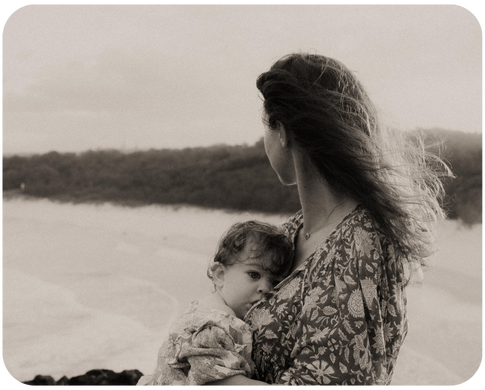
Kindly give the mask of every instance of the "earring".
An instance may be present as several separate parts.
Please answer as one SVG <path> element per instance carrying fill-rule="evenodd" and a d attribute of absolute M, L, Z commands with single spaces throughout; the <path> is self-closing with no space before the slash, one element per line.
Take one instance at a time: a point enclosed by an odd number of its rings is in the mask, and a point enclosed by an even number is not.
<path fill-rule="evenodd" d="M 282 151 L 287 152 L 288 150 L 289 149 L 287 144 L 285 144 L 283 139 L 280 135 L 280 143 Z"/>

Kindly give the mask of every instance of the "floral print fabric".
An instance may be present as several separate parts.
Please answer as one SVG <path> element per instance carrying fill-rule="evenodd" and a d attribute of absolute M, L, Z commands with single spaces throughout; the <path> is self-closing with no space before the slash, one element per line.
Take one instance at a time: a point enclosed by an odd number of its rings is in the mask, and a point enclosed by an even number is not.
<path fill-rule="evenodd" d="M 251 358 L 252 335 L 248 325 L 236 317 L 218 310 L 201 308 L 197 301 L 193 301 L 180 320 L 171 327 L 168 338 L 159 350 L 157 365 L 154 374 L 141 377 L 137 385 L 202 385 L 209 382 L 240 374 L 251 377 L 254 365 Z"/>
<path fill-rule="evenodd" d="M 397 260 L 392 246 L 376 229 L 370 214 L 360 205 L 345 218 L 333 232 L 302 265 L 276 287 L 274 291 L 250 310 L 245 318 L 253 330 L 253 359 L 256 365 L 254 378 L 273 384 L 303 385 L 368 384 L 390 384 L 399 350 L 407 333 L 406 300 L 402 278 L 402 265 Z M 301 210 L 284 225 L 293 242 L 303 223 Z"/>

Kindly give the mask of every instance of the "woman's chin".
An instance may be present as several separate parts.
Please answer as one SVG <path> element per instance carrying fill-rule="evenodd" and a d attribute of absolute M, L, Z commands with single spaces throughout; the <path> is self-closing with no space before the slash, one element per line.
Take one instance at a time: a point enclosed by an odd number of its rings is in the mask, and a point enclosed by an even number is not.
<path fill-rule="evenodd" d="M 292 186 L 297 184 L 293 178 L 292 179 L 286 178 L 280 175 L 278 175 L 278 176 L 280 183 L 284 185 L 285 186 Z"/>

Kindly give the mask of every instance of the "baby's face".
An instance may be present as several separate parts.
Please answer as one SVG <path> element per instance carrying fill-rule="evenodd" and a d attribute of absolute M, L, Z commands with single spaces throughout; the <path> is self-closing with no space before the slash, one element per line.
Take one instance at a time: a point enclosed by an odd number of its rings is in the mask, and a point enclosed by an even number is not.
<path fill-rule="evenodd" d="M 226 304 L 234 311 L 237 317 L 242 319 L 252 305 L 263 298 L 263 296 L 272 290 L 274 285 L 281 281 L 281 278 L 276 278 L 268 272 L 263 269 L 264 259 L 259 258 L 255 259 L 249 258 L 249 249 L 245 249 L 251 244 L 247 243 L 240 255 L 244 261 L 239 260 L 233 264 L 228 266 L 224 266 L 224 279 L 223 284 L 219 291 Z"/>

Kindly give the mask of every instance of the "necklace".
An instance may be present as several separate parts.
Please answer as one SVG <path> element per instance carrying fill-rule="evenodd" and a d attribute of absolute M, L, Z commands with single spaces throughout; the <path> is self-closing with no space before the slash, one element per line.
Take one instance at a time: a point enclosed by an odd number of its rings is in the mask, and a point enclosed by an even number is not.
<path fill-rule="evenodd" d="M 311 234 L 315 233 L 315 232 L 323 227 L 329 219 L 330 217 L 337 207 L 344 203 L 344 201 L 347 199 L 344 199 L 333 208 L 327 216 L 322 224 L 321 224 L 315 229 L 311 232 L 309 232 L 305 233 L 304 238 L 305 236 L 305 240 L 307 240 L 310 238 Z"/>

